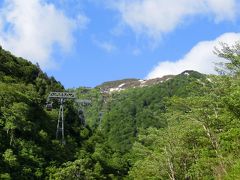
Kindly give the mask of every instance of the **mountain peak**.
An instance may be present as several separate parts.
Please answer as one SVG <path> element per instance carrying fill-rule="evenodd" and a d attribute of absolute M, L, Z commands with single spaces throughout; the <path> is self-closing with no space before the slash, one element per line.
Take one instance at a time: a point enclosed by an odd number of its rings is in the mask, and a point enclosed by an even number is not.
<path fill-rule="evenodd" d="M 99 88 L 100 88 L 103 93 L 108 93 L 119 92 L 126 89 L 133 88 L 139 88 L 153 85 L 161 83 L 170 79 L 174 77 L 174 75 L 167 75 L 160 78 L 149 79 L 143 80 L 145 79 L 127 79 L 112 81 L 106 82 L 96 87 Z"/>
<path fill-rule="evenodd" d="M 96 87 L 101 89 L 101 92 L 105 93 L 109 93 L 118 92 L 131 88 L 138 88 L 155 85 L 155 84 L 159 84 L 169 80 L 176 76 L 174 75 L 166 75 L 164 76 L 159 78 L 149 79 L 136 79 L 132 78 L 120 80 L 105 82 L 102 84 Z M 192 70 L 187 70 L 183 72 L 178 75 L 191 76 L 192 76 L 197 78 L 202 76 L 202 74 L 196 71 Z"/>

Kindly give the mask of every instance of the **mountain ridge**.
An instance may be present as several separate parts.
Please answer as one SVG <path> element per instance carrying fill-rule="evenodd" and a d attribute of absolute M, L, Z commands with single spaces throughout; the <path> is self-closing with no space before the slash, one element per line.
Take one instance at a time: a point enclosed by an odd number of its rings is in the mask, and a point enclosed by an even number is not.
<path fill-rule="evenodd" d="M 138 88 L 155 85 L 158 84 L 165 82 L 177 76 L 177 75 L 166 75 L 164 76 L 151 79 L 140 79 L 130 78 L 119 80 L 108 81 L 101 84 L 95 87 L 100 89 L 102 93 L 110 93 L 119 92 L 127 89 L 134 88 Z M 198 72 L 193 70 L 186 70 L 179 74 L 178 75 L 189 75 L 198 73 L 200 74 L 202 74 Z"/>

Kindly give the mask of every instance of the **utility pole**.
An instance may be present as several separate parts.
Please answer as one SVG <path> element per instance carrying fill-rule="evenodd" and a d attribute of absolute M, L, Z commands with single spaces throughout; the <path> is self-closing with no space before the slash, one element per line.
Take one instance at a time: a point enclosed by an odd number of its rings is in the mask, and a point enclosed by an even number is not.
<path fill-rule="evenodd" d="M 59 100 L 60 104 L 60 106 L 58 116 L 58 120 L 56 134 L 56 139 L 58 139 L 60 134 L 61 138 L 62 145 L 63 144 L 65 144 L 64 131 L 64 104 L 65 100 L 69 99 L 71 100 L 75 100 L 76 98 L 76 97 L 75 93 L 71 92 L 50 92 L 50 94 L 49 94 L 46 107 L 47 107 L 47 110 L 51 110 L 52 108 L 52 104 L 51 99 L 55 99 Z"/>

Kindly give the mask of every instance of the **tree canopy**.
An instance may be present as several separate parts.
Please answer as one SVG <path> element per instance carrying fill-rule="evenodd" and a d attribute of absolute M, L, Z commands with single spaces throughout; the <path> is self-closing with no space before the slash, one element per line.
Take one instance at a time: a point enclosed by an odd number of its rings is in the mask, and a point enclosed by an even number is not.
<path fill-rule="evenodd" d="M 216 54 L 224 59 L 222 64 L 218 64 L 219 75 L 206 75 L 193 71 L 184 72 L 159 84 L 138 88 L 130 88 L 120 92 L 104 94 L 99 87 L 93 88 L 79 87 L 70 91 L 75 91 L 79 99 L 91 99 L 91 105 L 85 106 L 80 106 L 71 102 L 65 102 L 65 123 L 66 145 L 61 144 L 55 137 L 58 112 L 58 105 L 56 101 L 52 112 L 46 111 L 45 104 L 47 96 L 50 91 L 65 91 L 64 87 L 52 77 L 48 77 L 39 67 L 22 58 L 18 58 L 0 48 L 0 179 L 170 179 L 174 180 L 181 179 L 240 179 L 240 125 L 239 121 L 240 115 L 240 53 L 240 47 L 238 43 L 231 47 L 222 43 L 222 48 L 214 50 Z"/>

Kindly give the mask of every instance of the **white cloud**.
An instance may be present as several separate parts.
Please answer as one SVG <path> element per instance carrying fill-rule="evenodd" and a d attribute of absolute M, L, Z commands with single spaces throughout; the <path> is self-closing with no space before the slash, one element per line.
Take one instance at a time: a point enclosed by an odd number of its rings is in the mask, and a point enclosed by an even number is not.
<path fill-rule="evenodd" d="M 87 25 L 90 21 L 90 19 L 86 16 L 82 14 L 78 14 L 76 20 L 77 25 L 80 29 L 84 29 L 88 26 Z"/>
<path fill-rule="evenodd" d="M 225 60 L 223 59 L 218 57 L 213 53 L 214 47 L 219 47 L 219 43 L 222 42 L 226 43 L 232 46 L 235 42 L 240 40 L 240 33 L 226 33 L 212 41 L 203 41 L 194 46 L 183 58 L 178 60 L 174 62 L 168 61 L 163 61 L 158 64 L 147 76 L 146 79 L 150 79 L 158 77 L 161 77 L 165 75 L 174 74 L 172 75 L 178 74 L 186 70 L 195 70 L 202 73 L 209 74 L 215 74 L 215 63 L 222 62 Z"/>
<path fill-rule="evenodd" d="M 107 51 L 107 52 L 111 52 L 115 50 L 116 50 L 116 48 L 112 43 L 108 42 L 101 42 L 99 45 L 99 47 Z"/>
<path fill-rule="evenodd" d="M 210 13 L 211 11 L 215 16 L 215 22 L 218 22 L 226 20 L 231 20 L 231 21 L 235 19 L 236 18 L 238 14 L 239 2 L 237 3 L 238 0 L 206 0 L 207 5 Z"/>
<path fill-rule="evenodd" d="M 122 21 L 138 34 L 144 34 L 154 39 L 161 37 L 164 34 L 172 31 L 187 20 L 187 18 L 197 16 L 195 15 L 200 15 L 212 17 L 216 22 L 227 20 L 233 21 L 237 16 L 238 9 L 238 5 L 237 0 L 130 0 L 132 1 L 126 0 L 111 1 L 111 7 L 117 9 L 120 13 Z"/>
<path fill-rule="evenodd" d="M 98 47 L 109 53 L 113 52 L 113 51 L 117 50 L 117 48 L 112 42 L 108 41 L 101 41 L 97 39 L 95 39 L 97 38 L 93 36 L 92 39 L 93 43 Z"/>
<path fill-rule="evenodd" d="M 84 28 L 88 20 L 84 15 L 80 15 L 74 19 L 66 17 L 64 13 L 60 10 L 56 8 L 53 4 L 47 3 L 42 0 L 5 0 L 4 5 L 0 10 L 0 42 L 3 47 L 18 56 L 20 56 L 28 59 L 35 63 L 37 62 L 45 69 L 55 67 L 57 62 L 52 58 L 52 54 L 56 46 L 60 48 L 63 52 L 70 50 L 72 46 L 74 41 L 73 32 L 79 28 Z"/>

